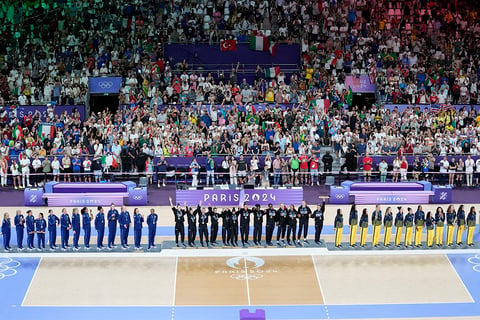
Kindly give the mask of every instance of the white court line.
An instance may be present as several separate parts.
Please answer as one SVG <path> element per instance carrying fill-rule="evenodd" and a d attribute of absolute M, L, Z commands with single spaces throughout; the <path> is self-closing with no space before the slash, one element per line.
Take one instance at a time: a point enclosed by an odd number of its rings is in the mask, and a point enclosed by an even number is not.
<path fill-rule="evenodd" d="M 326 304 L 327 306 L 326 297 L 323 290 L 320 280 L 317 268 L 313 254 L 311 257 L 317 280 L 322 297 L 325 306 Z"/>
<path fill-rule="evenodd" d="M 175 307 L 176 297 L 176 285 L 177 281 L 178 263 L 178 255 L 176 258 L 175 264 L 174 281 L 173 292 L 173 296 L 172 307 Z"/>
<path fill-rule="evenodd" d="M 28 295 L 31 288 L 32 284 L 34 281 L 38 270 L 39 270 L 42 260 L 42 258 L 40 258 L 40 259 L 35 270 L 33 275 L 31 279 L 28 287 L 26 292 L 25 292 L 24 296 L 22 300 L 22 301 L 21 305 L 23 308 L 25 300 Z"/>
<path fill-rule="evenodd" d="M 247 261 L 245 256 L 243 257 L 244 261 L 245 270 L 246 286 L 247 292 L 248 306 L 251 306 L 250 292 L 249 287 L 248 274 Z"/>
<path fill-rule="evenodd" d="M 468 294 L 472 302 L 476 302 L 475 301 L 472 296 L 468 289 L 463 281 L 455 268 L 450 260 L 447 255 L 444 255 L 444 258 L 448 261 L 450 266 L 460 282 L 463 286 L 465 290 Z"/>

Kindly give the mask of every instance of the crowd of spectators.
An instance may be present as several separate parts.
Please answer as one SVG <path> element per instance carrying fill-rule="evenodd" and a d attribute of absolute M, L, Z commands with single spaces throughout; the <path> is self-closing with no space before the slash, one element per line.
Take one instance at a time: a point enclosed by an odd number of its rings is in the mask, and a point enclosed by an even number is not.
<path fill-rule="evenodd" d="M 478 139 L 480 118 L 474 108 L 466 107 L 458 110 L 447 105 L 459 103 L 476 105 L 478 98 L 477 90 L 480 68 L 477 52 L 480 27 L 478 12 L 470 1 L 425 1 L 285 1 L 138 1 L 131 3 L 91 0 L 50 9 L 33 9 L 22 24 L 14 25 L 0 37 L 3 63 L 0 84 L 2 105 L 38 104 L 53 101 L 45 120 L 57 128 L 54 137 L 38 135 L 40 114 L 24 119 L 3 117 L 9 110 L 0 111 L 3 138 L 1 152 L 3 157 L 14 157 L 23 153 L 29 158 L 63 155 L 91 156 L 95 162 L 108 155 L 107 167 L 115 163 L 125 171 L 152 171 L 151 158 L 162 156 L 230 155 L 236 163 L 242 154 L 273 157 L 285 156 L 290 178 L 281 183 L 318 183 L 311 166 L 322 173 L 326 167 L 322 146 L 332 146 L 332 161 L 348 171 L 357 170 L 357 157 L 369 154 L 461 155 L 465 154 L 480 155 L 480 145 Z M 269 33 L 276 41 L 297 42 L 302 46 L 302 69 L 289 75 L 281 73 L 272 80 L 264 79 L 263 66 L 258 66 L 253 83 L 239 78 L 238 66 L 224 72 L 202 74 L 191 69 L 186 61 L 172 61 L 162 56 L 162 45 L 167 42 L 217 41 L 232 37 L 242 42 L 255 31 Z M 131 106 L 117 111 L 90 115 L 82 122 L 77 113 L 54 116 L 54 104 L 84 104 L 89 76 L 117 74 L 125 78 L 119 100 Z M 345 79 L 346 74 L 356 75 L 367 74 L 377 85 L 377 105 L 360 107 L 349 102 Z M 412 104 L 402 111 L 383 107 L 386 102 Z M 307 174 L 291 159 L 308 157 Z M 439 103 L 445 107 L 422 109 L 415 104 Z M 320 99 L 328 99 L 330 107 L 326 109 L 316 103 Z M 269 171 L 278 173 L 273 159 Z M 38 27 L 27 30 L 33 22 Z M 19 125 L 23 134 L 16 133 Z M 272 104 L 251 105 L 256 102 Z M 296 178 L 296 170 L 303 173 Z M 254 171 L 262 169 L 263 162 Z"/>

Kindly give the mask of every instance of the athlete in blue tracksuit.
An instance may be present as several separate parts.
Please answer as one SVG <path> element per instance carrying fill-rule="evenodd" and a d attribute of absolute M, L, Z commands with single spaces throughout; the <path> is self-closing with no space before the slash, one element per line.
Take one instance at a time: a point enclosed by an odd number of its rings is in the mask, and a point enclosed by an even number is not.
<path fill-rule="evenodd" d="M 10 218 L 8 213 L 5 213 L 2 221 L 1 232 L 2 236 L 3 234 L 3 246 L 5 251 L 7 251 L 11 250 L 10 246 L 11 230 L 11 223 Z"/>
<path fill-rule="evenodd" d="M 44 218 L 44 214 L 39 212 L 39 216 L 37 220 L 35 220 L 35 227 L 37 235 L 37 244 L 38 250 L 44 250 L 45 248 L 45 235 L 47 226 L 47 222 Z"/>
<path fill-rule="evenodd" d="M 35 248 L 34 245 L 35 225 L 35 219 L 31 210 L 27 210 L 27 217 L 25 218 L 25 222 L 27 230 L 27 244 L 28 250 L 32 250 Z"/>
<path fill-rule="evenodd" d="M 148 240 L 148 250 L 150 250 L 153 246 L 153 248 L 157 248 L 156 247 L 154 243 L 156 232 L 158 217 L 158 215 L 156 214 L 154 209 L 152 208 L 147 218 L 148 232 L 149 233 Z"/>
<path fill-rule="evenodd" d="M 121 211 L 119 218 L 119 224 L 120 232 L 121 244 L 124 249 L 128 248 L 128 238 L 131 221 L 130 213 L 127 210 L 125 206 L 122 206 Z"/>
<path fill-rule="evenodd" d="M 78 242 L 79 242 L 81 226 L 81 217 L 77 208 L 74 208 L 72 214 L 72 219 L 71 224 L 72 222 L 73 238 L 73 249 L 76 251 L 80 250 L 79 249 Z"/>
<path fill-rule="evenodd" d="M 134 237 L 135 249 L 141 249 L 141 243 L 142 229 L 144 220 L 143 216 L 139 213 L 139 209 L 135 207 L 134 212 Z"/>
<path fill-rule="evenodd" d="M 99 206 L 98 208 L 98 212 L 95 218 L 94 224 L 97 232 L 97 250 L 101 250 L 104 248 L 103 243 L 104 234 L 105 228 L 105 218 L 104 211 L 103 207 Z"/>
<path fill-rule="evenodd" d="M 60 218 L 61 234 L 61 246 L 63 251 L 67 250 L 68 246 L 69 234 L 69 230 L 70 230 L 72 226 L 71 222 L 70 217 L 65 208 L 62 209 L 62 214 Z"/>
<path fill-rule="evenodd" d="M 23 245 L 25 222 L 24 216 L 22 215 L 20 210 L 16 210 L 16 215 L 14 219 L 14 223 L 16 228 L 17 242 L 17 246 L 19 251 L 23 251 L 24 250 Z"/>
<path fill-rule="evenodd" d="M 84 231 L 84 245 L 87 251 L 90 247 L 91 227 L 92 215 L 90 210 L 90 213 L 86 207 L 85 207 L 81 209 L 82 221 L 82 227 Z"/>
<path fill-rule="evenodd" d="M 114 243 L 116 234 L 117 224 L 119 216 L 118 210 L 116 209 L 114 204 L 112 204 L 110 209 L 107 214 L 108 226 L 109 233 L 108 236 L 108 247 L 109 249 L 113 249 L 115 247 Z"/>
<path fill-rule="evenodd" d="M 49 242 L 50 250 L 54 250 L 57 246 L 56 247 L 57 229 L 58 224 L 59 226 L 60 219 L 54 214 L 52 209 L 49 209 L 48 214 L 49 212 L 48 218 L 48 222 Z"/>

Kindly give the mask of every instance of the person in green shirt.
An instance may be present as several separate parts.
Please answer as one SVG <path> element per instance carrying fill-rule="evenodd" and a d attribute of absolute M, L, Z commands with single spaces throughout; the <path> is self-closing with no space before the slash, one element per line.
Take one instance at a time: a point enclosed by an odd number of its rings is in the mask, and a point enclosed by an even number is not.
<path fill-rule="evenodd" d="M 299 167 L 300 163 L 298 158 L 296 154 L 294 154 L 290 161 L 290 167 L 292 171 L 292 183 L 295 185 L 299 184 L 298 183 L 298 175 Z"/>
<path fill-rule="evenodd" d="M 379 163 L 380 179 L 381 182 L 386 182 L 387 172 L 388 168 L 388 164 L 385 159 L 381 159 L 383 160 Z"/>

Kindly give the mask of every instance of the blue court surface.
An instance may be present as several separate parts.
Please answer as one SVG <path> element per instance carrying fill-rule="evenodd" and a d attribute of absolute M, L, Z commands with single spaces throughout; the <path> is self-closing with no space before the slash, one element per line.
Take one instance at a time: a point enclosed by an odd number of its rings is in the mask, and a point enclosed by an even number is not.
<path fill-rule="evenodd" d="M 451 278 L 458 282 L 458 290 L 465 292 L 464 297 L 457 300 L 453 297 L 447 301 L 429 302 L 428 297 L 420 297 L 418 303 L 406 303 L 396 302 L 376 304 L 354 302 L 355 294 L 347 294 L 343 303 L 329 294 L 329 285 L 319 280 L 330 275 L 322 275 L 322 268 L 318 264 L 336 257 L 329 255 L 312 257 L 315 266 L 315 258 L 318 263 L 315 268 L 322 292 L 324 304 L 281 303 L 283 305 L 257 305 L 253 304 L 216 306 L 202 305 L 176 305 L 175 301 L 170 305 L 109 306 L 108 298 L 103 306 L 101 301 L 93 306 L 74 306 L 78 288 L 71 286 L 70 277 L 82 277 L 82 273 L 72 273 L 65 277 L 65 272 L 47 280 L 59 290 L 58 295 L 71 298 L 72 303 L 59 305 L 54 301 L 49 301 L 48 306 L 26 304 L 25 300 L 40 269 L 41 259 L 50 259 L 50 257 L 33 257 L 29 258 L 4 255 L 0 256 L 0 319 L 16 320 L 51 319 L 88 320 L 103 319 L 130 320 L 153 319 L 186 320 L 239 319 L 239 310 L 244 309 L 265 309 L 267 320 L 330 319 L 389 319 L 408 318 L 413 319 L 426 317 L 451 319 L 455 317 L 471 317 L 480 319 L 480 253 L 462 253 L 436 254 L 437 259 L 443 260 L 444 268 L 452 274 Z M 391 286 L 386 293 L 395 294 L 395 289 L 400 283 L 405 288 L 415 291 L 417 285 L 423 281 L 425 275 L 437 277 L 441 287 L 444 280 L 444 274 L 430 275 L 426 265 L 424 272 L 396 274 L 396 270 L 391 270 Z M 185 280 L 192 281 L 192 288 L 180 288 L 178 282 L 181 274 L 178 257 L 175 261 L 174 286 L 173 297 L 177 289 L 177 304 L 179 295 L 178 290 L 187 290 L 207 295 L 212 288 L 197 287 L 195 280 Z M 95 276 L 88 275 L 83 282 L 93 292 L 99 290 Z M 359 266 L 358 274 L 345 275 L 345 280 L 368 274 L 369 270 L 363 269 Z M 82 265 L 83 256 L 68 259 L 69 266 Z M 125 273 L 125 277 L 148 277 L 148 272 L 135 275 Z M 138 292 L 125 288 L 125 295 L 135 296 Z M 288 292 L 272 293 L 271 297 L 274 302 L 277 295 L 288 295 Z M 380 255 L 367 258 L 375 262 L 385 258 Z M 359 295 L 374 288 L 358 288 Z M 293 268 L 289 276 L 298 272 L 300 278 L 302 270 Z M 249 257 L 251 250 L 245 259 L 245 263 L 258 260 Z M 337 291 L 347 284 L 339 282 Z M 37 288 L 34 295 L 42 295 L 42 291 Z M 449 291 L 448 283 L 444 286 L 445 294 Z M 443 293 L 431 292 L 440 297 Z M 60 254 L 54 259 L 63 259 Z M 405 252 L 405 258 L 412 255 Z M 341 259 L 350 259 L 347 255 Z M 190 257 L 192 261 L 198 257 Z M 429 259 L 427 254 L 423 259 Z M 250 303 L 250 293 L 248 297 Z"/>

